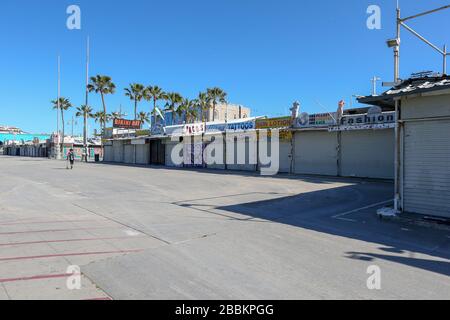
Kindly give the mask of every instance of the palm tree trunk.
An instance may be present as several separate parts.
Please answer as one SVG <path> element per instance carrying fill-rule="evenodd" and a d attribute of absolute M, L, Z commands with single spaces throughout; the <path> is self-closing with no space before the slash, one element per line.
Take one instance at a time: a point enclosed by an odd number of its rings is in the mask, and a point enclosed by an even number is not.
<path fill-rule="evenodd" d="M 215 122 L 215 115 L 216 105 L 215 101 L 213 101 L 213 122 Z"/>
<path fill-rule="evenodd" d="M 87 113 L 85 113 L 84 116 L 83 136 L 83 142 L 85 150 L 85 156 L 86 156 L 85 160 L 87 163 L 87 155 L 88 151 L 87 140 Z"/>
<path fill-rule="evenodd" d="M 105 94 L 101 93 L 101 96 L 103 108 L 104 113 L 106 114 L 106 106 L 105 102 L 104 95 Z"/>
<path fill-rule="evenodd" d="M 134 119 L 137 120 L 137 100 L 135 100 L 134 113 Z"/>
<path fill-rule="evenodd" d="M 154 124 L 156 127 L 156 106 L 157 100 L 155 97 L 153 100 L 154 104 L 153 113 L 153 117 L 151 117 L 151 127 L 153 130 Z"/>

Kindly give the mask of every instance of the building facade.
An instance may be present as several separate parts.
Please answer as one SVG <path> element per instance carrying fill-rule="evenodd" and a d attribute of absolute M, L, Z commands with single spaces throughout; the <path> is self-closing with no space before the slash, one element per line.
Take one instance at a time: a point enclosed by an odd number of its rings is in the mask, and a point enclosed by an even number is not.
<path fill-rule="evenodd" d="M 396 180 L 396 206 L 399 211 L 446 218 L 450 218 L 450 77 L 446 76 L 415 78 L 403 82 L 380 96 L 361 97 L 360 102 L 374 104 L 396 106 L 398 117 L 396 140 L 396 160 L 395 164 Z"/>

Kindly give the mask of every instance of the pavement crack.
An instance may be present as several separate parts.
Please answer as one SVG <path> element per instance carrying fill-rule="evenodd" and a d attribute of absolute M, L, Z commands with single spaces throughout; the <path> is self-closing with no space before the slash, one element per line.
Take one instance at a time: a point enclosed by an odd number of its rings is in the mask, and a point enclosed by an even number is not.
<path fill-rule="evenodd" d="M 78 208 L 105 219 L 116 223 L 129 229 L 131 229 L 135 231 L 145 235 L 161 242 L 167 245 L 171 245 L 172 243 L 161 238 L 144 231 L 115 219 L 99 213 L 87 208 L 85 208 L 75 203 L 72 203 L 72 205 Z"/>

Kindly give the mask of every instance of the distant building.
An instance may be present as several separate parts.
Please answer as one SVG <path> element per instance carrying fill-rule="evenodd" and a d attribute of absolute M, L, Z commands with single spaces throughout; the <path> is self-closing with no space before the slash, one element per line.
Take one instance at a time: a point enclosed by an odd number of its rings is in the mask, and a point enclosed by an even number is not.
<path fill-rule="evenodd" d="M 240 119 L 246 119 L 251 117 L 251 109 L 240 105 L 232 104 L 218 104 L 214 112 L 212 107 L 208 110 L 202 112 L 199 108 L 196 119 L 189 121 L 191 122 L 202 122 L 200 121 L 210 122 L 214 121 L 219 122 L 230 121 Z M 156 127 L 157 126 L 177 125 L 186 123 L 186 116 L 184 113 L 180 115 L 166 110 L 164 113 L 165 122 L 158 116 L 156 120 L 152 119 L 152 123 L 156 123 Z"/>
<path fill-rule="evenodd" d="M 218 104 L 214 112 L 212 107 L 207 111 L 205 117 L 207 122 L 212 122 L 213 120 L 219 122 L 229 120 L 245 119 L 251 117 L 251 109 L 247 108 L 240 105 L 230 104 Z"/>
<path fill-rule="evenodd" d="M 22 130 L 16 127 L 14 127 L 4 126 L 0 125 L 0 133 L 9 134 L 20 134 L 25 133 Z"/>

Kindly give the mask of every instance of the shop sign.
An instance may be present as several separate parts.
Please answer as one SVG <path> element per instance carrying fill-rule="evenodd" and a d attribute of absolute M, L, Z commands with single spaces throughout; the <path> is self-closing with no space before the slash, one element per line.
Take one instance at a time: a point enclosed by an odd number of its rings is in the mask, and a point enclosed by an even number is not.
<path fill-rule="evenodd" d="M 224 132 L 226 127 L 226 123 L 207 123 L 206 126 L 206 132 Z"/>
<path fill-rule="evenodd" d="M 257 119 L 256 122 L 256 129 L 262 129 L 281 128 L 287 128 L 292 126 L 292 122 L 293 122 L 291 117 L 282 117 L 278 118 L 262 119 Z"/>
<path fill-rule="evenodd" d="M 164 127 L 164 134 L 167 135 L 172 136 L 170 135 L 182 136 L 184 126 L 180 125 L 174 125 L 176 126 L 172 126 Z"/>
<path fill-rule="evenodd" d="M 279 137 L 280 141 L 291 141 L 293 137 L 293 134 L 291 130 L 279 130 Z M 273 134 L 273 130 L 268 130 L 267 133 L 267 137 L 270 138 L 271 138 Z"/>
<path fill-rule="evenodd" d="M 312 114 L 302 113 L 296 120 L 295 118 L 294 126 L 297 128 L 304 128 L 323 127 L 332 126 L 336 124 L 336 120 L 337 114 L 335 113 L 330 113 Z"/>
<path fill-rule="evenodd" d="M 329 132 L 344 131 L 365 130 L 378 130 L 395 128 L 396 124 L 394 123 L 386 123 L 382 124 L 378 123 L 378 124 L 357 125 L 334 126 L 329 128 Z"/>
<path fill-rule="evenodd" d="M 127 129 L 141 129 L 142 122 L 138 120 L 132 120 L 118 119 L 114 119 L 113 122 L 113 126 L 114 128 Z"/>
<path fill-rule="evenodd" d="M 205 131 L 205 124 L 203 123 L 196 123 L 192 124 L 188 124 L 184 125 L 183 132 L 184 135 L 189 136 L 196 135 L 200 135 L 204 133 Z"/>
<path fill-rule="evenodd" d="M 243 131 L 254 130 L 256 127 L 256 121 L 254 120 L 246 120 L 248 121 L 236 122 L 228 123 L 226 127 L 227 132 L 232 132 Z"/>
<path fill-rule="evenodd" d="M 373 108 L 366 114 L 343 116 L 340 122 L 340 126 L 333 126 L 329 128 L 329 131 L 339 131 L 362 130 L 371 130 L 395 128 L 396 122 L 396 116 L 395 112 L 375 112 Z"/>

